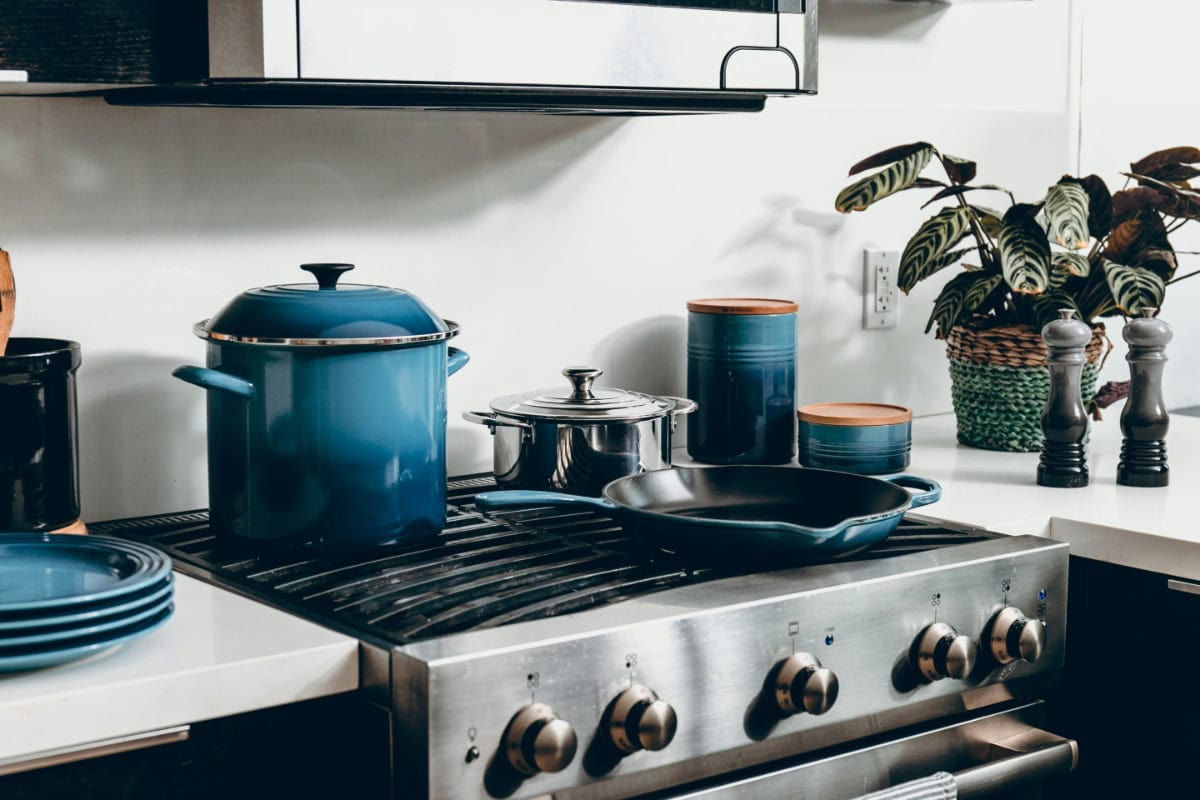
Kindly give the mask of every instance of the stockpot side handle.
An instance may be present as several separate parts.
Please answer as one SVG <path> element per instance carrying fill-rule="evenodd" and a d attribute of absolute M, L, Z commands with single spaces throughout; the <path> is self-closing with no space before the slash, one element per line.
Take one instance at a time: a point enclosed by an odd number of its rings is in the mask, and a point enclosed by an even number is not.
<path fill-rule="evenodd" d="M 526 431 L 532 431 L 533 427 L 531 423 L 513 419 L 503 418 L 493 412 L 476 412 L 468 411 L 462 413 L 462 418 L 466 421 L 487 426 L 494 434 L 496 427 L 508 427 L 519 428 Z"/>
<path fill-rule="evenodd" d="M 911 508 L 917 508 L 937 502 L 942 496 L 942 487 L 937 481 L 912 475 L 903 474 L 887 478 L 887 481 L 902 488 L 916 490 L 911 493 Z"/>
<path fill-rule="evenodd" d="M 570 507 L 588 507 L 610 516 L 620 510 L 619 506 L 602 498 L 564 494 L 547 491 L 523 490 L 503 490 L 481 493 L 475 497 L 475 506 L 484 511 L 491 511 L 541 506 Z"/>
<path fill-rule="evenodd" d="M 256 390 L 253 384 L 245 379 L 212 369 L 196 366 L 186 365 L 178 367 L 172 372 L 173 376 L 185 382 L 210 390 L 219 390 L 250 399 L 256 397 Z"/>
<path fill-rule="evenodd" d="M 467 365 L 471 357 L 467 352 L 455 347 L 448 347 L 447 376 L 453 375 Z"/>

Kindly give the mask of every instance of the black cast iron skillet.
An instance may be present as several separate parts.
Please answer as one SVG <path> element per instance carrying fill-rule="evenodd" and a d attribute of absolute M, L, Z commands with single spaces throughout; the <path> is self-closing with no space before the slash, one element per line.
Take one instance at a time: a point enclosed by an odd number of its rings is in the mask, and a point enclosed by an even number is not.
<path fill-rule="evenodd" d="M 904 512 L 939 500 L 942 488 L 936 481 L 905 475 L 881 479 L 848 473 L 781 466 L 730 466 L 707 468 L 676 468 L 623 477 L 606 484 L 600 498 L 521 490 L 487 492 L 476 496 L 476 507 L 486 511 L 535 506 L 585 506 L 617 520 L 627 531 L 671 548 L 693 548 L 715 554 L 758 558 L 778 555 L 814 560 L 844 555 L 882 541 L 897 527 Z"/>

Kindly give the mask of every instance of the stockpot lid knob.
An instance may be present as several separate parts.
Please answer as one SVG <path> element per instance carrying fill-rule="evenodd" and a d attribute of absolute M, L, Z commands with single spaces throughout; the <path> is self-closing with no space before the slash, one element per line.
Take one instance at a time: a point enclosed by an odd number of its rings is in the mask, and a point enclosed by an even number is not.
<path fill-rule="evenodd" d="M 570 400 L 576 402 L 597 399 L 592 390 L 592 386 L 596 378 L 603 374 L 603 370 L 597 368 L 582 366 L 570 366 L 563 369 L 562 373 L 572 383 L 573 389 Z"/>
<path fill-rule="evenodd" d="M 316 277 L 320 290 L 335 290 L 338 281 L 342 274 L 355 268 L 353 264 L 345 263 L 310 263 L 301 265 L 301 269 L 310 272 Z"/>

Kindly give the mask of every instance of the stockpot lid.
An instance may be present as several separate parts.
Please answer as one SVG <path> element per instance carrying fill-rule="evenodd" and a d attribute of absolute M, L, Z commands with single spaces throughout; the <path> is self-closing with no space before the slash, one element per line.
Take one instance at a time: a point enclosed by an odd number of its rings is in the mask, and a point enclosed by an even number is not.
<path fill-rule="evenodd" d="M 399 347 L 426 344 L 451 338 L 457 334 L 458 326 L 441 318 L 415 296 L 404 290 L 381 286 L 337 283 L 342 274 L 354 268 L 351 264 L 337 263 L 301 264 L 301 268 L 316 276 L 317 283 L 277 285 L 250 289 L 233 299 L 212 317 L 197 324 L 193 330 L 200 338 L 245 344 L 306 347 L 338 345 Z"/>
<path fill-rule="evenodd" d="M 523 419 L 592 423 L 634 421 L 661 417 L 674 411 L 679 403 L 689 402 L 671 397 L 662 397 L 618 389 L 593 387 L 593 381 L 604 373 L 600 369 L 582 366 L 563 368 L 562 373 L 568 380 L 568 385 L 501 397 L 492 401 L 491 408 L 498 414 Z"/>

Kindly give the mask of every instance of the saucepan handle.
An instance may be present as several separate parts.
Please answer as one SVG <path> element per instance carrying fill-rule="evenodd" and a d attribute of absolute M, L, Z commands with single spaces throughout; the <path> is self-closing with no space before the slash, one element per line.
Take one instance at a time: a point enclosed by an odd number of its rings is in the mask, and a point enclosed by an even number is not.
<path fill-rule="evenodd" d="M 501 418 L 497 413 L 467 411 L 462 413 L 462 418 L 467 421 L 486 426 L 494 433 L 497 427 L 511 427 L 518 428 L 528 431 L 532 431 L 533 425 L 524 421 L 507 418 Z"/>
<path fill-rule="evenodd" d="M 589 507 L 610 515 L 621 507 L 602 498 L 563 494 L 555 492 L 528 490 L 503 490 L 483 493 L 476 496 L 475 504 L 480 510 L 489 511 L 526 507 L 547 506 L 564 506 Z"/>
<path fill-rule="evenodd" d="M 911 493 L 911 508 L 917 508 L 936 502 L 941 498 L 942 488 L 940 484 L 933 480 L 907 474 L 886 478 L 889 482 L 902 488 L 917 490 Z"/>

